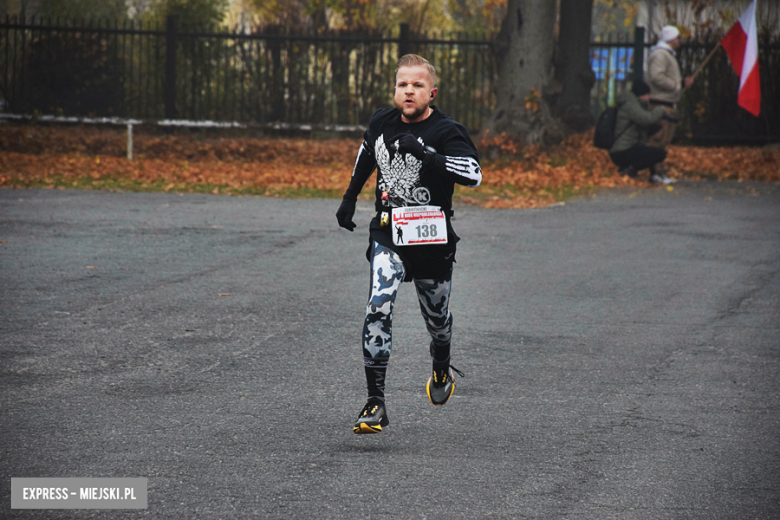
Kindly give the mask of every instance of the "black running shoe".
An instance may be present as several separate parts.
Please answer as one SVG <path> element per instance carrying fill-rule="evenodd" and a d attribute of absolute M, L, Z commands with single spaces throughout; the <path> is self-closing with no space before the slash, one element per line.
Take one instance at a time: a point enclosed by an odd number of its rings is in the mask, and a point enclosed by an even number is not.
<path fill-rule="evenodd" d="M 382 427 L 390 425 L 384 402 L 380 399 L 376 398 L 369 398 L 368 402 L 361 411 L 353 429 L 354 434 L 364 434 L 381 433 Z"/>
<path fill-rule="evenodd" d="M 431 403 L 437 406 L 441 406 L 445 404 L 454 392 L 454 388 L 453 371 L 464 377 L 463 373 L 449 364 L 450 358 L 445 361 L 438 361 L 434 359 L 432 363 L 432 374 L 426 385 L 426 391 Z"/>

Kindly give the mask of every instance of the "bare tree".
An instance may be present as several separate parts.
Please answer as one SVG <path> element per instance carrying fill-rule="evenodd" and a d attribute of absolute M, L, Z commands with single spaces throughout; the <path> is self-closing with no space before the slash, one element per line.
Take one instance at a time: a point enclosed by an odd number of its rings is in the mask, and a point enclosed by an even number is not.
<path fill-rule="evenodd" d="M 580 132 L 589 128 L 593 122 L 590 106 L 590 93 L 596 79 L 590 63 L 590 45 L 593 2 L 580 0 L 560 0 L 559 37 L 555 61 L 554 88 L 560 90 L 560 95 L 550 96 L 553 115 L 566 125 L 565 129 Z"/>
<path fill-rule="evenodd" d="M 590 25 L 593 0 L 561 0 L 560 35 L 556 49 L 555 26 L 557 15 L 557 2 L 549 0 L 508 0 L 506 16 L 495 44 L 498 61 L 498 77 L 496 85 L 496 108 L 483 128 L 480 141 L 483 147 L 488 147 L 492 139 L 504 134 L 513 140 L 528 144 L 550 144 L 559 141 L 566 133 L 587 128 L 591 124 L 589 113 L 589 92 L 594 80 L 589 64 Z"/>

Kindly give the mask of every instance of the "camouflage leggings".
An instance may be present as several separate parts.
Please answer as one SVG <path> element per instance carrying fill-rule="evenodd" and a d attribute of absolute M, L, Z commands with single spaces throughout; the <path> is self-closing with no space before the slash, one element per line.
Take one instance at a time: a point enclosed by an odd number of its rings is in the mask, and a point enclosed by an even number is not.
<path fill-rule="evenodd" d="M 391 249 L 374 242 L 371 251 L 371 291 L 367 306 L 363 334 L 363 352 L 365 366 L 386 366 L 390 356 L 392 339 L 392 314 L 396 295 L 405 275 L 404 266 L 399 256 Z M 446 277 L 440 280 L 426 279 L 414 279 L 421 311 L 427 329 L 436 345 L 445 345 L 451 341 L 452 316 L 448 308 L 451 285 L 451 270 Z"/>

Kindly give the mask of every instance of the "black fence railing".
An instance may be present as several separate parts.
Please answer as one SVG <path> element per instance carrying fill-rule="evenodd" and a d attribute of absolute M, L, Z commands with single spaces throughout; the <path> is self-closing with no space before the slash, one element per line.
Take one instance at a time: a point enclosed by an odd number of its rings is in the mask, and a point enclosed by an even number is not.
<path fill-rule="evenodd" d="M 640 28 L 633 36 L 628 33 L 610 33 L 591 42 L 590 53 L 591 51 L 590 65 L 596 77 L 596 81 L 591 91 L 591 109 L 594 117 L 598 116 L 605 108 L 614 104 L 618 94 L 628 87 L 635 76 L 637 69 L 641 70 L 644 57 L 644 31 Z"/>
<path fill-rule="evenodd" d="M 702 70 L 694 83 L 684 94 L 678 106 L 679 123 L 676 137 L 678 141 L 702 144 L 763 144 L 780 142 L 780 39 L 760 41 L 758 58 L 762 96 L 761 114 L 756 117 L 737 106 L 739 79 L 732 69 L 725 51 L 719 50 Z M 617 95 L 629 86 L 637 70 L 641 70 L 653 45 L 644 43 L 644 29 L 638 28 L 634 35 L 624 34 L 612 34 L 591 43 L 591 65 L 597 79 L 591 93 L 591 106 L 594 116 L 615 102 Z M 720 38 L 713 37 L 698 41 L 684 41 L 677 53 L 683 76 L 692 75 L 698 66 L 719 43 Z"/>
<path fill-rule="evenodd" d="M 311 124 L 366 124 L 373 110 L 391 102 L 393 73 L 399 54 L 413 51 L 427 54 L 438 67 L 440 92 L 437 105 L 476 131 L 494 103 L 491 86 L 494 72 L 490 41 L 459 35 L 455 38 L 425 39 L 412 38 L 403 25 L 399 36 L 389 37 L 337 33 L 316 35 L 196 31 L 179 28 L 171 18 L 166 27 L 148 27 L 132 23 L 77 26 L 61 26 L 42 21 L 0 23 L 0 87 L 8 112 L 130 117 L 253 122 L 277 122 Z"/>
<path fill-rule="evenodd" d="M 722 48 L 716 52 L 710 62 L 704 67 L 694 83 L 684 95 L 678 108 L 681 124 L 678 129 L 677 138 L 695 143 L 722 144 L 744 143 L 753 144 L 780 143 L 780 39 L 771 41 L 760 41 L 758 60 L 761 89 L 761 112 L 757 118 L 737 105 L 739 79 L 732 68 L 726 53 Z M 708 41 L 689 42 L 679 50 L 678 57 L 684 74 L 691 74 L 715 46 L 719 45 L 720 38 Z"/>
<path fill-rule="evenodd" d="M 148 120 L 175 119 L 316 125 L 365 125 L 374 109 L 391 103 L 393 70 L 399 55 L 413 51 L 427 56 L 439 71 L 437 105 L 473 131 L 478 131 L 496 103 L 492 86 L 497 72 L 490 39 L 459 34 L 429 38 L 411 36 L 406 25 L 394 36 L 337 33 L 306 35 L 265 32 L 193 30 L 179 26 L 170 18 L 166 26 L 147 26 L 131 22 L 98 22 L 73 25 L 41 20 L 20 21 L 8 18 L 0 26 L 0 97 L 3 111 L 10 113 L 133 118 Z M 723 53 L 713 59 L 679 105 L 682 118 L 678 137 L 701 141 L 730 142 L 764 142 L 780 140 L 780 41 L 761 42 L 759 60 L 763 95 L 762 114 L 757 119 L 736 106 L 738 81 Z M 595 117 L 630 81 L 649 49 L 638 30 L 636 34 L 598 38 L 591 45 L 591 65 L 598 79 L 592 90 L 592 110 Z M 684 72 L 690 74 L 717 42 L 685 42 L 678 55 Z"/>

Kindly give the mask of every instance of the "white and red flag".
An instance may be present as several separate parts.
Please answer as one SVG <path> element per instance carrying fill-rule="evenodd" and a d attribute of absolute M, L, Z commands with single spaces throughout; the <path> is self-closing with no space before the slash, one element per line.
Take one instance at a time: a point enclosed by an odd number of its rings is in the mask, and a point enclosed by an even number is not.
<path fill-rule="evenodd" d="M 757 0 L 753 0 L 751 4 L 720 42 L 728 55 L 732 66 L 740 78 L 740 84 L 738 96 L 738 105 L 757 117 L 760 112 L 761 98 L 758 59 L 758 50 L 757 31 L 755 13 Z"/>

